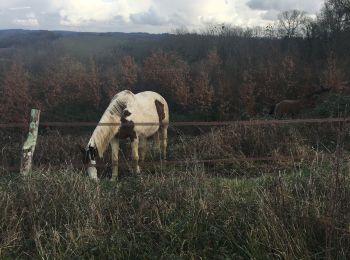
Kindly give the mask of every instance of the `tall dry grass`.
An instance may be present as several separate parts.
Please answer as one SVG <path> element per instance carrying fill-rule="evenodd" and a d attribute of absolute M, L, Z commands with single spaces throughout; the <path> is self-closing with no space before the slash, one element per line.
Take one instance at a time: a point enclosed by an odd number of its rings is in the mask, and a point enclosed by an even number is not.
<path fill-rule="evenodd" d="M 205 128 L 195 131 L 202 134 L 197 135 L 191 134 L 195 129 L 171 128 L 169 133 L 168 160 L 184 161 L 220 159 L 233 159 L 232 164 L 216 164 L 228 173 L 234 173 L 246 174 L 250 171 L 256 171 L 261 165 L 254 162 L 245 162 L 237 159 L 260 157 L 271 157 L 282 158 L 272 163 L 268 161 L 268 165 L 281 169 L 295 166 L 297 161 L 301 162 L 334 153 L 336 146 L 338 125 L 324 125 L 278 126 L 271 125 L 267 126 L 233 126 L 217 128 Z M 79 166 L 81 162 L 81 155 L 77 145 L 85 145 L 89 138 L 89 131 L 77 132 L 73 134 L 63 130 L 58 129 L 49 131 L 41 131 L 39 137 L 33 164 L 41 168 L 72 165 Z M 0 163 L 3 167 L 19 165 L 21 147 L 25 135 L 20 133 L 14 134 L 10 132 L 4 135 L 1 139 L 2 154 Z M 122 141 L 120 157 L 124 164 L 128 164 L 130 160 L 130 149 L 127 141 Z M 160 158 L 157 152 L 153 148 L 151 139 L 146 160 L 150 162 L 158 162 Z M 99 163 L 108 165 L 110 161 L 110 151 L 107 151 L 103 160 Z M 344 139 L 345 150 L 350 151 L 348 134 Z M 281 159 L 285 157 L 293 158 L 289 163 Z"/>
<path fill-rule="evenodd" d="M 170 145 L 170 153 L 173 159 L 200 159 L 242 156 L 289 155 L 314 157 L 304 163 L 292 162 L 292 168 L 282 162 L 275 162 L 286 170 L 270 171 L 273 175 L 253 174 L 227 175 L 227 171 L 246 171 L 251 165 L 239 163 L 212 167 L 204 164 L 187 164 L 182 167 L 169 165 L 165 168 L 146 168 L 142 175 L 125 174 L 116 185 L 103 180 L 98 183 L 88 180 L 84 174 L 70 165 L 81 156 L 75 150 L 75 143 L 83 142 L 86 138 L 52 132 L 44 138 L 39 139 L 36 157 L 37 168 L 29 178 L 22 178 L 15 174 L 2 171 L 0 178 L 0 258 L 71 258 L 75 257 L 94 258 L 165 258 L 187 258 L 286 259 L 346 259 L 350 257 L 350 174 L 350 166 L 347 154 L 348 131 L 346 127 L 334 134 L 334 129 L 320 129 L 317 135 L 322 136 L 322 131 L 326 132 L 329 138 L 321 141 L 317 136 L 311 134 L 307 139 L 304 133 L 312 133 L 311 129 L 281 128 L 260 128 L 254 129 L 229 127 L 205 133 L 200 137 L 182 135 Z M 57 163 L 62 165 L 61 170 L 56 170 L 48 165 Z M 156 153 L 150 151 L 149 160 L 156 160 Z M 325 152 L 330 156 L 320 159 Z"/>
<path fill-rule="evenodd" d="M 320 258 L 345 259 L 350 257 L 350 207 L 348 201 L 350 189 L 349 165 L 343 165 L 341 172 L 343 181 L 338 184 L 337 211 L 329 215 L 334 202 L 330 194 L 333 190 L 329 184 L 332 180 L 331 170 L 333 165 L 328 164 L 289 173 L 282 173 L 277 177 L 267 177 L 232 179 L 209 177 L 199 166 L 185 172 L 173 170 L 165 173 L 147 174 L 140 176 L 128 176 L 115 185 L 105 181 L 98 183 L 90 181 L 80 173 L 73 170 L 53 172 L 35 171 L 30 178 L 23 179 L 14 175 L 2 175 L 0 183 L 0 216 L 1 222 L 0 257 L 5 258 L 65 258 L 80 257 L 93 258 L 186 258 L 202 258 L 207 259 L 218 258 L 255 259 L 268 258 L 299 259 Z M 332 241 L 326 238 L 331 235 Z"/>

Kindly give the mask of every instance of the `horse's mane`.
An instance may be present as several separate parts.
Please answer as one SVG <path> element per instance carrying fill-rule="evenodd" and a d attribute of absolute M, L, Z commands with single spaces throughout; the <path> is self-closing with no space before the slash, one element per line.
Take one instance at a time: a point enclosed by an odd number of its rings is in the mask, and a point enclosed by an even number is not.
<path fill-rule="evenodd" d="M 125 109 L 130 98 L 133 98 L 133 93 L 129 91 L 123 91 L 115 95 L 107 108 L 102 116 L 89 141 L 88 146 L 92 146 L 96 148 L 101 159 L 103 154 L 107 148 L 109 143 L 115 136 L 117 134 L 120 127 L 121 120 L 121 116 L 124 109 Z"/>

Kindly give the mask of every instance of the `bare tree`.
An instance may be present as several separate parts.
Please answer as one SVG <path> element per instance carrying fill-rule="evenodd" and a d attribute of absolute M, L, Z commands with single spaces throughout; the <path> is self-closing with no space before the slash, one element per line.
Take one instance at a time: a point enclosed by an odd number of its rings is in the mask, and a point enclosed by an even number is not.
<path fill-rule="evenodd" d="M 304 26 L 306 20 L 305 15 L 306 17 L 306 12 L 301 11 L 297 10 L 290 10 L 282 12 L 278 16 L 278 31 L 280 36 L 283 37 L 290 38 L 295 37 L 299 37 L 303 35 L 303 31 L 302 27 Z"/>
<path fill-rule="evenodd" d="M 345 29 L 349 29 L 350 27 L 350 0 L 327 0 L 322 10 L 320 17 L 320 21 L 325 30 L 331 33 L 335 33 Z"/>

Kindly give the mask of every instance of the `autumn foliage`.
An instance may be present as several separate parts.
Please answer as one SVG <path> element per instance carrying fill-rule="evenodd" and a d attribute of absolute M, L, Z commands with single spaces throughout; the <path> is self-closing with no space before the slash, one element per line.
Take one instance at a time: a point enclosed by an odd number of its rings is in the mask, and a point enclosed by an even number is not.
<path fill-rule="evenodd" d="M 31 100 L 31 95 L 29 91 L 29 80 L 28 75 L 22 63 L 15 60 L 11 66 L 3 79 L 1 83 L 0 94 L 0 118 L 1 122 L 24 122 L 28 120 L 29 113 Z"/>
<path fill-rule="evenodd" d="M 144 61 L 143 72 L 143 80 L 147 85 L 149 89 L 153 89 L 159 91 L 163 95 L 171 102 L 173 102 L 183 107 L 187 106 L 189 102 L 189 96 L 190 92 L 189 85 L 189 66 L 177 53 L 173 52 L 165 52 L 161 50 L 154 52 Z"/>
<path fill-rule="evenodd" d="M 279 16 L 278 29 L 271 25 L 266 28 L 239 28 L 227 25 L 212 26 L 200 33 L 180 32 L 174 35 L 106 35 L 108 44 L 114 44 L 107 48 L 95 45 L 94 39 L 102 40 L 104 35 L 90 35 L 91 43 L 82 42 L 89 38 L 81 37 L 82 44 L 87 50 L 78 46 L 64 45 L 65 37 L 52 32 L 29 33 L 15 37 L 5 40 L 0 37 L 0 118 L 1 122 L 19 122 L 26 121 L 31 107 L 40 108 L 45 119 L 62 121 L 71 120 L 97 120 L 108 104 L 111 98 L 119 91 L 126 89 L 136 92 L 149 90 L 158 92 L 167 99 L 172 114 L 188 120 L 229 120 L 265 116 L 271 106 L 284 99 L 301 99 L 310 95 L 322 86 L 328 88 L 330 94 L 350 94 L 349 71 L 350 59 L 347 54 L 350 48 L 348 14 L 345 7 L 332 4 L 340 1 L 328 0 L 318 20 L 309 21 L 303 12 L 288 11 Z M 75 42 L 80 43 L 78 34 Z M 8 44 L 7 49 L 1 46 Z"/>
<path fill-rule="evenodd" d="M 127 55 L 123 57 L 122 57 L 118 65 L 118 85 L 120 89 L 134 90 L 132 89 L 134 89 L 138 79 L 139 67 L 132 56 Z"/>

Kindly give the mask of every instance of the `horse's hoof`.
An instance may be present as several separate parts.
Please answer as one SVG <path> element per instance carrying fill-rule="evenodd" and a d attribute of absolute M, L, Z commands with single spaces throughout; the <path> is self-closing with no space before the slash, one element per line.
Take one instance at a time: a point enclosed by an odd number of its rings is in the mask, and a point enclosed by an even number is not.
<path fill-rule="evenodd" d="M 137 174 L 141 174 L 141 172 L 140 167 L 137 167 L 134 172 Z"/>

